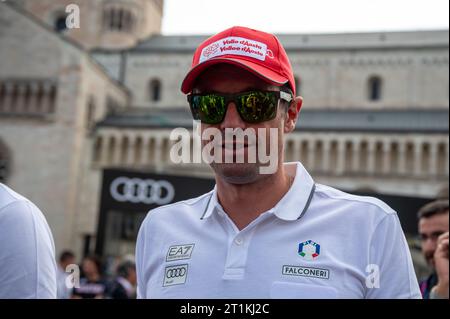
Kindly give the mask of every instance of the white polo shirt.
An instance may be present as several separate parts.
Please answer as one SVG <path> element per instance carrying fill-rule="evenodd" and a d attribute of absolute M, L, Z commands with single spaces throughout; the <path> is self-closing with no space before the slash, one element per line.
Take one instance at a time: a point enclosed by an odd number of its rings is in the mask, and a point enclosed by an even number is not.
<path fill-rule="evenodd" d="M 38 299 L 56 298 L 56 272 L 55 251 L 53 237 L 43 214 L 33 203 L 4 185 L 0 183 L 0 299 L 9 299 L 40 298 Z"/>
<path fill-rule="evenodd" d="M 216 189 L 200 197 L 157 208 L 151 211 L 144 221 L 139 232 L 136 251 L 139 298 L 421 298 L 409 250 L 396 212 L 379 200 L 369 197 L 354 196 L 332 188 L 314 183 L 312 178 L 300 163 L 286 163 L 286 172 L 296 177 L 290 189 L 275 207 L 262 214 L 240 232 L 218 202 Z"/>

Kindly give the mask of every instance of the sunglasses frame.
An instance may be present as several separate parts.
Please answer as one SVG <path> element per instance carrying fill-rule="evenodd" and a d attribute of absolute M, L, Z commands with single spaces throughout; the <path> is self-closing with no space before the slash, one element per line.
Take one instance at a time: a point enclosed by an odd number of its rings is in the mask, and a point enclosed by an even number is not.
<path fill-rule="evenodd" d="M 192 101 L 195 96 L 216 95 L 225 98 L 225 109 L 222 120 L 217 123 L 209 123 L 200 121 L 205 124 L 214 125 L 222 123 L 226 116 L 230 102 L 234 102 L 236 106 L 238 106 L 238 100 L 241 96 L 253 93 L 272 93 L 276 94 L 277 102 L 276 110 L 278 108 L 280 99 L 290 103 L 293 99 L 292 93 L 284 91 L 269 91 L 253 90 L 251 91 L 241 92 L 233 94 L 225 94 L 213 92 L 209 93 L 191 93 L 187 95 L 187 98 L 193 118 L 196 120 L 201 120 L 200 118 L 196 118 L 194 110 L 193 111 Z M 254 122 L 250 122 L 245 120 L 242 115 L 239 107 L 237 107 L 237 112 L 243 121 L 247 123 L 261 123 L 270 120 L 274 118 L 265 119 L 260 121 Z"/>

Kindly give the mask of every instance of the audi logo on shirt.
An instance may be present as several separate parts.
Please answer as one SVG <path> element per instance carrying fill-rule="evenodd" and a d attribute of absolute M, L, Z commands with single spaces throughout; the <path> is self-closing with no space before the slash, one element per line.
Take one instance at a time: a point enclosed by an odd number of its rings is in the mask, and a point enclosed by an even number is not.
<path fill-rule="evenodd" d="M 184 267 L 180 267 L 176 268 L 173 268 L 167 269 L 166 274 L 166 278 L 170 278 L 183 277 L 186 273 L 186 268 Z"/>
<path fill-rule="evenodd" d="M 175 198 L 175 190 L 172 184 L 164 180 L 143 179 L 137 178 L 119 177 L 114 179 L 110 186 L 110 194 L 116 201 L 121 202 L 152 204 L 163 205 L 170 203 Z"/>

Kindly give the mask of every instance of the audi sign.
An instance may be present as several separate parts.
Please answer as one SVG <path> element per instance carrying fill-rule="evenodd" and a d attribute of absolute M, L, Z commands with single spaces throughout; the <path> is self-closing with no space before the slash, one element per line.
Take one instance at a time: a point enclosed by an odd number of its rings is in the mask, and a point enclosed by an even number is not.
<path fill-rule="evenodd" d="M 116 201 L 121 202 L 152 204 L 163 205 L 171 203 L 175 196 L 175 190 L 172 184 L 165 180 L 142 179 L 138 178 L 118 177 L 110 184 L 110 194 Z"/>
<path fill-rule="evenodd" d="M 133 247 L 134 241 L 141 222 L 149 211 L 160 206 L 199 196 L 213 189 L 214 185 L 214 179 L 196 178 L 184 176 L 164 175 L 135 171 L 108 169 L 103 171 L 103 177 L 100 208 L 96 246 L 96 254 L 109 254 L 124 247 Z M 174 272 L 167 275 L 174 276 Z"/>

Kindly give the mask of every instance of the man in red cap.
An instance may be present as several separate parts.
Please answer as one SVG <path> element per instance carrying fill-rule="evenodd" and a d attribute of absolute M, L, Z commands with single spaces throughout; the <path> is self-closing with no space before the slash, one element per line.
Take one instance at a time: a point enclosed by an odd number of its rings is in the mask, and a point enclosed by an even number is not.
<path fill-rule="evenodd" d="M 296 96 L 293 72 L 287 54 L 275 35 L 243 27 L 233 27 L 209 38 L 196 49 L 191 69 L 183 81 L 181 89 L 187 96 L 193 119 L 200 121 L 202 134 L 211 129 L 226 137 L 220 145 L 223 153 L 210 163 L 215 175 L 216 185 L 213 191 L 197 198 L 157 208 L 149 213 L 140 229 L 136 249 L 138 284 L 138 297 L 143 298 L 421 298 L 408 247 L 396 213 L 384 203 L 374 198 L 354 196 L 323 185 L 316 184 L 301 163 L 283 163 L 284 135 L 294 131 L 303 99 Z M 260 149 L 275 145 L 276 170 L 263 171 Z M 226 140 L 228 129 L 258 132 L 256 138 Z M 250 161 L 250 153 L 256 150 L 259 155 L 257 161 Z M 202 141 L 204 148 L 211 141 L 207 139 Z M 244 158 L 244 162 L 235 160 L 240 156 Z M 233 161 L 222 161 L 228 156 Z"/>

